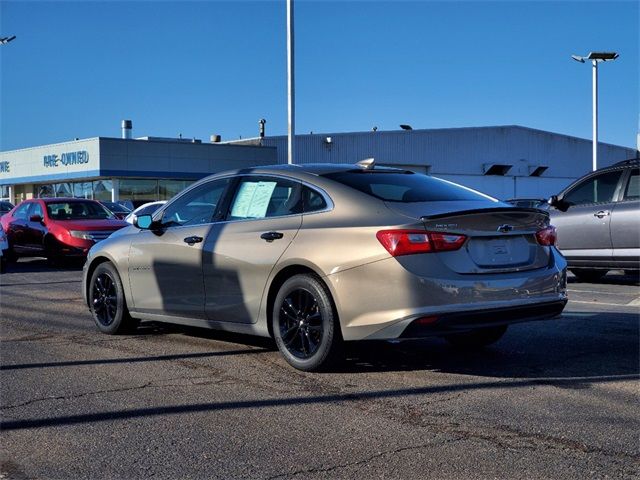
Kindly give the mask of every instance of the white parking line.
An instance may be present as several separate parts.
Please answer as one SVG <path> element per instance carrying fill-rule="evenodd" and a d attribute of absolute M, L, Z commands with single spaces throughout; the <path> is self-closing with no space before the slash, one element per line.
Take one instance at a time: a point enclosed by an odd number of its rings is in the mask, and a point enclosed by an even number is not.
<path fill-rule="evenodd" d="M 615 306 L 623 306 L 621 307 L 630 306 L 640 306 L 640 299 L 633 300 L 632 302 L 628 303 L 610 303 L 606 302 L 588 301 L 570 300 L 568 301 L 571 303 L 592 304 L 596 305 Z"/>
<path fill-rule="evenodd" d="M 621 295 L 621 293 L 617 292 L 594 291 L 590 290 L 584 290 L 568 289 L 566 290 L 570 292 L 583 293 L 592 293 L 596 294 L 615 295 Z"/>

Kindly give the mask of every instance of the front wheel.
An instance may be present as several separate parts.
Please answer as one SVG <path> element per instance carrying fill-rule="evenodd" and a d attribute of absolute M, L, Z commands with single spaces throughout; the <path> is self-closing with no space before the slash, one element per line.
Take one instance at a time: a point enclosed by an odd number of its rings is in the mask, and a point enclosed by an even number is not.
<path fill-rule="evenodd" d="M 507 330 L 508 326 L 499 326 L 497 327 L 493 327 L 483 328 L 467 332 L 448 335 L 444 337 L 449 343 L 457 347 L 475 348 L 479 348 L 487 346 L 496 342 L 504 335 Z"/>
<path fill-rule="evenodd" d="M 107 334 L 115 334 L 128 333 L 134 330 L 137 326 L 137 321 L 131 318 L 128 311 L 124 295 L 124 291 L 120 277 L 114 265 L 109 262 L 106 262 L 99 265 L 95 270 L 92 275 L 89 287 L 89 304 L 92 315 L 97 326 L 100 331 Z"/>
<path fill-rule="evenodd" d="M 281 287 L 274 302 L 272 324 L 275 341 L 280 351 L 288 363 L 299 370 L 312 371 L 327 369 L 342 357 L 342 338 L 338 318 L 326 286 L 315 276 L 308 274 L 301 274 L 288 279 Z"/>

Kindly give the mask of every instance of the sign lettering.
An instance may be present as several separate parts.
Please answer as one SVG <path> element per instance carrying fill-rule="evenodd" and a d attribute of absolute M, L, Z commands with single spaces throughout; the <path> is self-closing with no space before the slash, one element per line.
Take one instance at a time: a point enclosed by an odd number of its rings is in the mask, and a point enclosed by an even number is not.
<path fill-rule="evenodd" d="M 87 151 L 77 151 L 73 152 L 62 153 L 59 157 L 57 154 L 47 155 L 43 156 L 43 165 L 47 168 L 53 168 L 58 167 L 61 165 L 65 166 L 85 164 L 89 162 L 89 155 Z"/>

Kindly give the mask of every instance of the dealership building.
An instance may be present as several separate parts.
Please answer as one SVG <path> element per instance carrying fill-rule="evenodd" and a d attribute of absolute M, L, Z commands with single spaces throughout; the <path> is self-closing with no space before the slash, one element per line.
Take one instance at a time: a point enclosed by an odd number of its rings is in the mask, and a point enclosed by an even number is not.
<path fill-rule="evenodd" d="M 160 200 L 170 198 L 192 182 L 207 175 L 225 170 L 287 162 L 287 136 L 265 136 L 222 143 L 218 136 L 212 136 L 210 144 L 199 140 L 151 137 L 131 138 L 131 121 L 124 121 L 122 138 L 99 137 L 9 151 L 0 152 L 0 198 L 16 203 L 22 200 L 36 197 L 71 196 L 111 201 L 126 200 Z M 501 199 L 529 197 L 542 198 L 554 194 L 591 169 L 592 144 L 590 140 L 518 126 L 332 133 L 296 135 L 296 163 L 353 163 L 372 156 L 378 165 L 389 165 L 429 174 L 469 186 Z M 637 156 L 637 149 L 599 143 L 598 164 L 604 166 Z"/>
<path fill-rule="evenodd" d="M 45 197 L 78 197 L 109 201 L 128 200 L 159 200 L 168 199 L 196 180 L 219 171 L 277 163 L 276 147 L 206 143 L 196 140 L 150 137 L 137 139 L 97 137 L 10 151 L 0 152 L 0 198 L 16 203 L 28 198 Z"/>
<path fill-rule="evenodd" d="M 503 126 L 385 131 L 373 130 L 364 132 L 308 134 L 296 136 L 295 151 L 296 163 L 350 163 L 367 158 L 375 158 L 376 164 L 394 166 L 432 175 L 476 189 L 500 199 L 518 198 L 546 198 L 556 193 L 592 169 L 592 140 L 519 126 Z M 638 157 L 637 149 L 598 142 L 598 167 L 604 167 L 619 161 Z M 277 147 L 278 163 L 287 163 L 287 136 L 274 136 L 233 141 L 232 144 L 259 145 Z"/>

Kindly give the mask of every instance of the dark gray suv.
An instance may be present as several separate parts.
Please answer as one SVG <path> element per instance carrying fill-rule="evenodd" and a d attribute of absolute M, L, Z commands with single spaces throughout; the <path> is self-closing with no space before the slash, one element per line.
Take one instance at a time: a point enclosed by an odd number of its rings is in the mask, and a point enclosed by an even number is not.
<path fill-rule="evenodd" d="M 588 174 L 576 181 L 559 194 L 549 199 L 551 222 L 557 229 L 557 245 L 567 260 L 570 269 L 580 280 L 593 281 L 600 279 L 611 269 L 624 269 L 626 274 L 637 275 L 640 268 L 640 159 L 630 159 Z"/>

